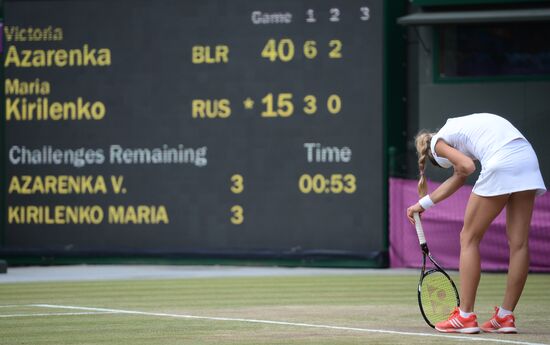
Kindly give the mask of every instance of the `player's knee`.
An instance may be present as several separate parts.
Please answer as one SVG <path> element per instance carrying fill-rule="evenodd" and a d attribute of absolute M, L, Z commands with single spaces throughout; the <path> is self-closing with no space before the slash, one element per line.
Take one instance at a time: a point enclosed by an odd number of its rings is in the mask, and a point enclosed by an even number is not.
<path fill-rule="evenodd" d="M 480 235 L 475 232 L 468 229 L 463 228 L 461 232 L 460 233 L 460 241 L 461 247 L 472 246 L 472 245 L 477 246 L 478 246 L 482 238 L 482 235 Z"/>
<path fill-rule="evenodd" d="M 508 238 L 508 244 L 511 252 L 513 252 L 529 250 L 528 241 L 528 239 L 512 239 Z"/>

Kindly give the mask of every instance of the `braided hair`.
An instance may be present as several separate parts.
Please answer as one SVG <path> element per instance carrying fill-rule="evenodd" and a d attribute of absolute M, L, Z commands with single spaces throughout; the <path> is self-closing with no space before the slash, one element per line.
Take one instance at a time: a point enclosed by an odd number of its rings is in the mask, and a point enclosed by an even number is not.
<path fill-rule="evenodd" d="M 432 155 L 430 147 L 431 139 L 434 134 L 425 130 L 421 130 L 415 138 L 415 145 L 417 153 L 418 159 L 419 174 L 420 176 L 418 184 L 418 193 L 421 198 L 428 194 L 428 189 L 425 175 L 426 161 L 427 157 L 430 161 L 435 162 Z"/>

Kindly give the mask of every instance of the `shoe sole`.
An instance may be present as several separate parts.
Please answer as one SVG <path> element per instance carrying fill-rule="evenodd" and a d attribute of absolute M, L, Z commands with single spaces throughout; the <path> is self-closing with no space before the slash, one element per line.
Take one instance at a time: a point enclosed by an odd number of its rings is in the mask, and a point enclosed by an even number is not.
<path fill-rule="evenodd" d="M 480 328 L 478 327 L 474 327 L 455 329 L 442 329 L 435 327 L 436 330 L 440 332 L 447 333 L 454 333 L 471 334 L 475 334 L 480 332 Z"/>
<path fill-rule="evenodd" d="M 503 328 L 495 329 L 488 329 L 480 328 L 484 331 L 482 332 L 491 333 L 496 333 L 511 334 L 515 334 L 517 333 L 517 329 L 514 327 L 501 327 Z"/>

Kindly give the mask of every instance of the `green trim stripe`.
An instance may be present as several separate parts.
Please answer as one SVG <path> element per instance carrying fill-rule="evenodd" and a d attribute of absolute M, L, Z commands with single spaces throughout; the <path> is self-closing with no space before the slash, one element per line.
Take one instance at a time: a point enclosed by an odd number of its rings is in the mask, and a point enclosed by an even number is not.
<path fill-rule="evenodd" d="M 351 258 L 310 260 L 306 259 L 233 259 L 207 258 L 170 258 L 156 257 L 134 256 L 129 257 L 125 256 L 121 257 L 113 256 L 108 257 L 92 256 L 79 257 L 81 256 L 62 257 L 32 256 L 17 255 L 5 258 L 9 266 L 30 265 L 70 265 L 87 264 L 94 265 L 127 264 L 132 265 L 136 264 L 159 265 L 195 265 L 208 266 L 212 265 L 231 266 L 267 266 L 290 267 L 356 268 L 382 268 L 380 260 L 355 259 Z"/>
<path fill-rule="evenodd" d="M 402 133 L 406 133 L 406 112 L 404 99 L 405 95 L 405 49 L 406 43 L 404 39 L 405 35 L 405 28 L 397 23 L 397 18 L 406 14 L 406 3 L 402 1 L 384 1 L 384 50 L 383 107 L 384 111 L 383 120 L 384 141 L 383 145 L 384 159 L 384 202 L 385 206 L 384 213 L 384 247 L 387 251 L 389 247 L 389 176 L 398 173 L 395 162 L 395 157 L 406 153 L 406 136 Z"/>

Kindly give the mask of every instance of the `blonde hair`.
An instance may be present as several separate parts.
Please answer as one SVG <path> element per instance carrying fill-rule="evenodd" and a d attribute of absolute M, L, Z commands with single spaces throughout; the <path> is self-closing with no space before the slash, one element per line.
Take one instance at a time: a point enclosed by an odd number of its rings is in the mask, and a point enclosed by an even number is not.
<path fill-rule="evenodd" d="M 425 175 L 426 159 L 430 159 L 431 153 L 430 145 L 431 139 L 434 134 L 430 132 L 425 130 L 421 130 L 415 138 L 415 145 L 417 153 L 418 158 L 419 176 L 420 174 L 418 185 L 418 193 L 421 198 L 428 194 L 428 189 Z"/>

